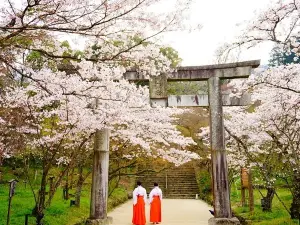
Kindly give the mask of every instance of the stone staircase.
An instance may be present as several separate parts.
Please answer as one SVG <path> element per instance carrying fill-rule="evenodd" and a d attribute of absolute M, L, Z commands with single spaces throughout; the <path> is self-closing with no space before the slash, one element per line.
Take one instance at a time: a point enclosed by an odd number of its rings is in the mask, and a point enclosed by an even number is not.
<path fill-rule="evenodd" d="M 163 197 L 171 199 L 194 199 L 199 192 L 198 186 L 196 181 L 195 172 L 192 164 L 188 163 L 183 165 L 179 167 L 172 167 L 164 170 L 158 173 L 152 172 L 146 172 L 136 178 L 142 182 L 142 186 L 146 188 L 148 194 L 152 190 L 154 181 L 158 183 L 163 192 Z"/>

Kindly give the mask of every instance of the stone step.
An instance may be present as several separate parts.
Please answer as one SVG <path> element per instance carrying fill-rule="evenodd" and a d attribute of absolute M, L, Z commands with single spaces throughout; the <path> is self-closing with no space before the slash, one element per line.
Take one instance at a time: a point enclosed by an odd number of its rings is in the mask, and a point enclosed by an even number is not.
<path fill-rule="evenodd" d="M 167 177 L 162 178 L 152 177 L 140 177 L 136 179 L 147 181 L 151 181 L 150 182 L 154 180 L 158 180 L 162 181 L 169 180 L 173 180 L 178 181 L 178 180 L 182 181 L 189 180 L 196 180 L 195 176 L 193 177 L 169 177 L 165 178 Z"/>
<path fill-rule="evenodd" d="M 196 197 L 196 195 L 197 193 L 193 194 L 174 194 L 165 196 L 165 198 L 172 199 L 195 199 Z"/>
<path fill-rule="evenodd" d="M 188 194 L 192 193 L 192 194 L 200 192 L 197 190 L 192 190 L 188 191 L 176 190 L 170 191 L 172 190 L 168 190 L 163 193 L 171 195 L 169 194 L 177 194 L 175 195 L 180 194 Z"/>
<path fill-rule="evenodd" d="M 166 184 L 169 185 L 195 185 L 198 183 L 195 181 L 181 181 L 175 182 L 177 181 L 172 181 L 162 182 L 156 181 L 156 184 L 157 182 L 159 186 L 166 186 Z M 153 186 L 153 182 L 148 182 L 141 180 L 143 186 Z"/>
<path fill-rule="evenodd" d="M 183 197 L 191 197 L 195 198 L 197 196 L 195 195 L 199 193 L 196 192 L 191 192 L 193 193 L 166 193 L 164 196 L 169 198 L 174 197 L 180 197 L 178 196 Z"/>
<path fill-rule="evenodd" d="M 197 193 L 198 195 L 198 192 L 191 192 L 189 193 L 166 193 L 166 196 L 179 196 L 177 195 L 188 196 L 193 195 L 194 197 Z"/>
<path fill-rule="evenodd" d="M 162 190 L 163 194 L 163 195 L 168 194 L 184 194 L 195 193 L 199 193 L 199 190 L 195 189 L 191 190 L 188 191 L 187 189 L 186 191 L 182 190 Z M 150 194 L 151 189 L 147 190 L 146 188 L 148 194 L 149 192 Z"/>
<path fill-rule="evenodd" d="M 197 182 L 196 181 L 192 181 L 178 182 L 174 183 L 176 182 L 169 182 L 168 180 L 167 184 L 168 186 L 171 185 L 172 186 L 173 185 L 177 186 L 175 185 L 197 185 Z"/>
<path fill-rule="evenodd" d="M 179 190 L 181 189 L 175 190 L 171 190 L 167 189 L 169 190 L 164 191 L 164 193 L 173 194 L 177 194 L 184 193 L 182 194 L 193 193 L 198 193 L 199 191 L 198 189 L 184 190 Z"/>
<path fill-rule="evenodd" d="M 158 186 L 162 189 L 168 188 L 169 189 L 185 189 L 198 188 L 198 185 L 197 184 L 189 185 L 173 185 L 175 184 L 169 185 L 170 184 L 166 185 L 162 185 L 162 184 Z M 143 185 L 143 187 L 145 187 L 147 189 L 152 189 L 153 187 L 153 185 Z"/>
<path fill-rule="evenodd" d="M 193 186 L 189 187 L 167 187 L 167 189 L 164 188 L 164 190 L 183 190 L 181 191 L 190 190 L 198 190 L 198 186 Z"/>
<path fill-rule="evenodd" d="M 177 193 L 175 194 L 180 193 L 192 193 L 190 192 L 194 193 L 198 193 L 199 191 L 199 189 L 189 189 L 189 190 L 175 189 L 171 190 L 173 189 L 165 189 L 167 190 L 162 189 L 163 194 L 164 193 L 169 193 L 169 194 L 173 193 Z M 153 189 L 146 189 L 147 193 L 151 193 L 149 192 Z"/>
<path fill-rule="evenodd" d="M 192 185 L 194 186 L 167 186 L 167 189 L 165 186 L 161 186 L 159 187 L 163 190 L 194 190 L 194 189 L 198 190 L 198 186 L 196 185 Z M 147 189 L 145 190 L 152 190 L 153 186 L 143 186 Z"/>
<path fill-rule="evenodd" d="M 158 182 L 159 186 L 163 187 L 167 185 L 168 186 L 178 186 L 193 185 L 197 185 L 197 182 L 195 181 L 186 181 L 176 182 L 176 183 L 173 181 L 169 181 L 167 182 Z M 153 188 L 153 182 L 146 182 L 141 181 L 143 186 L 152 186 Z"/>
<path fill-rule="evenodd" d="M 140 173 L 140 175 L 149 174 L 171 174 L 175 173 L 173 174 L 177 173 L 179 174 L 188 173 L 186 172 L 191 173 L 196 171 L 194 169 L 190 169 L 180 170 L 174 169 L 176 170 L 167 170 L 159 172 L 160 171 L 154 172 L 156 171 L 146 172 Z"/>
<path fill-rule="evenodd" d="M 174 183 L 175 184 L 197 184 L 196 180 L 168 180 L 167 183 L 170 184 Z"/>
<path fill-rule="evenodd" d="M 173 177 L 194 177 L 194 175 L 190 173 L 186 174 L 185 173 L 183 174 L 175 174 L 171 173 L 173 174 L 161 175 L 163 174 L 156 175 L 158 174 L 147 174 L 136 176 L 140 178 L 147 177 L 154 177 L 158 178 Z"/>
<path fill-rule="evenodd" d="M 178 183 L 182 184 L 187 183 L 197 183 L 196 180 L 192 179 L 194 180 L 190 179 L 192 180 L 174 179 L 168 180 L 170 179 L 166 180 L 162 180 L 150 179 L 149 180 L 139 179 L 143 184 L 149 184 L 153 185 L 154 182 L 159 183 L 157 184 L 167 183 L 165 182 L 170 183 Z"/>
<path fill-rule="evenodd" d="M 171 184 L 168 184 L 163 186 L 162 184 L 161 187 L 163 188 L 167 188 L 165 187 L 170 188 L 179 188 L 186 189 L 195 187 L 195 188 L 197 187 L 198 189 L 198 187 L 197 183 L 193 184 L 187 184 L 183 185 L 179 184 L 174 184 L 175 183 Z"/>
<path fill-rule="evenodd" d="M 141 181 L 143 185 L 146 189 L 148 193 L 152 190 L 153 186 L 153 182 L 157 182 L 162 190 L 164 198 L 185 199 L 194 199 L 199 192 L 198 186 L 195 175 L 195 171 L 192 162 L 179 167 L 170 168 L 166 170 L 161 171 L 160 173 L 150 172 L 137 176 L 137 179 Z M 149 169 L 148 167 L 143 169 Z"/>
<path fill-rule="evenodd" d="M 137 179 L 148 179 L 148 180 L 152 179 L 159 180 L 172 179 L 179 180 L 177 179 L 184 180 L 195 179 L 195 176 L 176 176 L 160 177 L 150 176 L 147 176 L 143 177 L 137 177 Z"/>
<path fill-rule="evenodd" d="M 167 185 L 165 184 L 159 184 L 159 187 L 162 188 L 181 188 L 179 187 L 185 188 L 198 187 L 197 183 L 189 184 L 174 184 L 168 183 Z M 153 188 L 153 185 L 151 184 L 144 184 L 143 187 L 148 188 Z"/>
<path fill-rule="evenodd" d="M 200 193 L 195 192 L 191 192 L 189 193 L 167 193 L 163 194 L 163 197 L 170 198 L 174 197 L 174 198 L 178 196 L 182 197 L 180 198 L 190 197 L 195 198 L 197 193 L 198 194 Z"/>
<path fill-rule="evenodd" d="M 192 179 L 194 180 L 190 179 L 192 180 L 182 180 L 178 179 L 170 180 L 165 181 L 167 180 L 161 181 L 153 179 L 149 180 L 148 180 L 138 179 L 144 184 L 149 184 L 153 185 L 154 182 L 157 182 L 158 184 L 167 183 L 182 184 L 189 183 L 197 183 L 196 180 Z"/>
<path fill-rule="evenodd" d="M 181 183 L 176 184 L 174 183 L 169 183 L 165 184 L 161 183 L 159 185 L 160 188 L 176 188 L 181 187 L 183 188 L 198 187 L 197 183 L 183 183 L 185 184 Z M 153 184 L 150 184 L 145 183 L 144 182 L 143 187 L 153 188 L 154 187 Z"/>
<path fill-rule="evenodd" d="M 174 178 L 182 178 L 191 179 L 195 177 L 195 175 L 176 175 L 160 176 L 148 175 L 144 175 L 142 176 L 138 176 L 136 177 L 141 179 L 146 178 L 152 178 L 159 179 Z"/>
<path fill-rule="evenodd" d="M 189 195 L 196 196 L 194 195 L 199 194 L 199 192 L 184 192 L 180 193 L 182 192 L 178 192 L 170 193 L 167 192 L 163 193 L 163 196 L 167 196 L 167 197 L 180 195 L 181 196 L 191 196 Z"/>
<path fill-rule="evenodd" d="M 174 181 L 175 183 L 180 182 L 192 181 L 196 181 L 195 177 L 193 178 L 177 178 L 173 177 L 175 178 L 159 179 L 154 178 L 150 177 L 152 178 L 140 178 L 136 180 L 140 180 L 142 183 L 143 181 L 148 183 L 161 182 L 165 182 Z"/>
<path fill-rule="evenodd" d="M 168 182 L 167 184 L 168 188 L 170 186 L 177 186 L 175 187 L 180 186 L 197 186 L 197 182 L 179 182 L 181 183 Z M 162 185 L 162 184 L 159 186 L 165 186 L 167 185 Z"/>

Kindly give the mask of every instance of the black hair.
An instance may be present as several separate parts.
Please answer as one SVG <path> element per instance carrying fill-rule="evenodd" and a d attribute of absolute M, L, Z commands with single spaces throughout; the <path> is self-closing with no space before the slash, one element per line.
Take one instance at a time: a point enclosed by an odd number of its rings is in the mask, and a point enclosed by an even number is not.
<path fill-rule="evenodd" d="M 139 181 L 137 181 L 137 185 L 140 186 L 142 183 Z"/>
<path fill-rule="evenodd" d="M 158 186 L 158 183 L 155 182 L 154 185 L 155 187 Z"/>

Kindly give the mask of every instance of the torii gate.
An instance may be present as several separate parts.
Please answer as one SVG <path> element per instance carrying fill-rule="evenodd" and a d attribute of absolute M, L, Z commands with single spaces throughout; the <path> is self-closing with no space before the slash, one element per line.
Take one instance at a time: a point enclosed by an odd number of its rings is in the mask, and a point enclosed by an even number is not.
<path fill-rule="evenodd" d="M 230 193 L 228 179 L 228 173 L 225 146 L 223 116 L 222 105 L 231 106 L 247 105 L 248 101 L 247 97 L 240 99 L 229 99 L 228 96 L 222 96 L 221 91 L 221 80 L 225 79 L 248 78 L 253 68 L 257 68 L 260 64 L 260 60 L 247 61 L 234 63 L 189 67 L 181 67 L 171 76 L 162 75 L 157 77 L 153 77 L 149 80 L 150 98 L 151 104 L 155 103 L 164 107 L 173 106 L 209 106 L 210 110 L 210 136 L 211 144 L 213 188 L 214 209 L 215 217 L 209 220 L 209 225 L 220 224 L 240 224 L 236 218 L 232 218 L 230 199 Z M 107 130 L 97 131 L 96 137 L 95 146 L 92 192 L 91 203 L 90 224 L 107 224 L 111 223 L 111 219 L 107 218 L 107 200 L 108 178 L 109 133 Z M 209 96 L 167 96 L 167 81 L 208 81 L 209 91 Z M 130 81 L 149 81 L 145 77 L 133 70 L 125 72 L 124 77 Z"/>

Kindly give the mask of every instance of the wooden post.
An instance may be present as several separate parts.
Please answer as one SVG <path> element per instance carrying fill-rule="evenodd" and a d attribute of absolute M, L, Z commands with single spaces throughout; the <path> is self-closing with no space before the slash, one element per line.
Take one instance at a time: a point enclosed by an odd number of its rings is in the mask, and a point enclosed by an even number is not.
<path fill-rule="evenodd" d="M 6 225 L 9 225 L 10 221 L 10 215 L 11 203 L 12 197 L 9 197 L 8 208 L 7 218 L 7 222 Z"/>
<path fill-rule="evenodd" d="M 246 189 L 248 189 L 249 183 L 248 172 L 246 168 L 241 168 L 241 198 L 242 206 L 245 207 L 246 205 Z"/>
<path fill-rule="evenodd" d="M 244 208 L 246 205 L 245 190 L 245 188 L 243 187 L 241 187 L 241 203 Z"/>
<path fill-rule="evenodd" d="M 214 207 L 214 214 L 216 218 L 231 218 L 232 216 L 230 202 L 230 193 L 228 179 L 228 172 L 225 147 L 224 130 L 223 118 L 222 101 L 220 82 L 220 77 L 212 77 L 208 79 L 209 87 L 209 93 L 210 115 L 210 136 L 211 144 L 212 166 L 213 185 Z"/>
<path fill-rule="evenodd" d="M 66 181 L 64 189 L 65 189 L 65 194 L 64 199 L 67 200 L 69 199 L 69 173 L 67 170 L 66 177 Z"/>
<path fill-rule="evenodd" d="M 94 145 L 94 155 L 93 166 L 92 181 L 90 213 L 90 218 L 87 222 L 87 224 L 110 224 L 112 219 L 107 217 L 107 209 L 108 187 L 108 180 L 109 158 L 109 130 L 107 129 L 102 130 L 97 130 L 95 134 Z"/>
<path fill-rule="evenodd" d="M 7 218 L 6 225 L 9 225 L 10 221 L 10 215 L 11 205 L 12 197 L 14 196 L 16 185 L 18 181 L 14 179 L 13 179 L 9 181 L 9 196 L 8 209 Z"/>
<path fill-rule="evenodd" d="M 254 210 L 254 196 L 253 192 L 252 177 L 252 173 L 250 168 L 248 171 L 248 183 L 249 199 L 249 206 L 250 212 L 253 212 Z"/>
<path fill-rule="evenodd" d="M 30 214 L 26 214 L 25 217 L 25 225 L 28 225 L 28 218 Z"/>
<path fill-rule="evenodd" d="M 50 188 L 49 193 L 53 193 L 54 191 L 54 182 L 53 182 L 55 177 L 53 176 L 51 176 L 47 179 L 49 179 L 49 184 Z"/>

